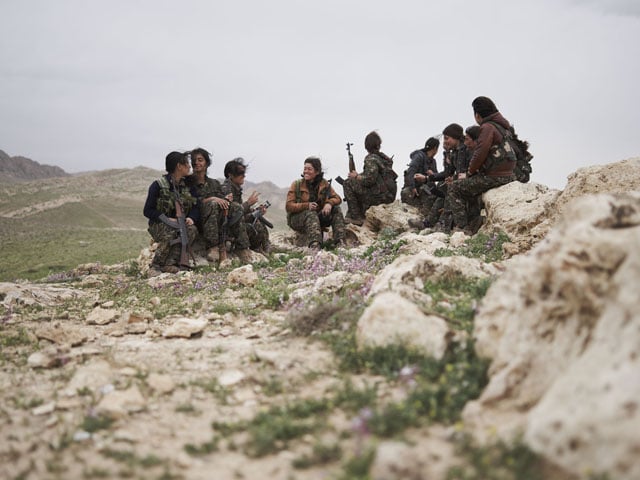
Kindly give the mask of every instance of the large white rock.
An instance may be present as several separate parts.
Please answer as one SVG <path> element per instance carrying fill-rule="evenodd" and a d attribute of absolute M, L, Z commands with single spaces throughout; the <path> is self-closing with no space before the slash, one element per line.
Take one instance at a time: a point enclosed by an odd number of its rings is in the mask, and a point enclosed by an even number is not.
<path fill-rule="evenodd" d="M 490 190 L 482 196 L 485 205 L 486 221 L 481 231 L 491 231 L 496 228 L 504 231 L 513 243 L 517 245 L 519 251 L 525 251 L 529 249 L 546 235 L 551 225 L 549 219 L 552 215 L 560 191 L 550 189 L 543 185 L 535 183 L 523 183 L 516 181 L 500 187 Z"/>
<path fill-rule="evenodd" d="M 393 292 L 385 292 L 375 297 L 371 305 L 367 307 L 358 321 L 356 333 L 356 339 L 359 348 L 368 347 L 381 347 L 396 344 L 401 344 L 416 348 L 424 353 L 437 359 L 441 359 L 445 352 L 450 331 L 446 321 L 440 317 L 432 315 L 426 315 L 413 303 Z"/>
<path fill-rule="evenodd" d="M 581 168 L 568 176 L 567 185 L 557 199 L 557 213 L 562 213 L 567 205 L 576 198 L 589 194 L 608 193 L 623 193 L 633 191 L 640 191 L 640 158 L 633 158 L 617 162 L 602 165 L 598 165 Z"/>
<path fill-rule="evenodd" d="M 483 262 L 477 259 L 459 256 L 441 257 L 435 257 L 427 252 L 420 252 L 414 255 L 401 256 L 381 271 L 374 280 L 369 295 L 376 295 L 382 292 L 389 291 L 397 292 L 410 299 L 419 300 L 420 294 L 423 289 L 425 280 L 436 281 L 444 277 L 449 277 L 457 275 L 470 278 L 483 278 L 499 274 L 499 270 L 494 266 Z"/>
<path fill-rule="evenodd" d="M 383 204 L 370 207 L 365 214 L 366 220 L 364 226 L 374 232 L 379 232 L 386 228 L 391 229 L 396 232 L 401 232 L 409 230 L 408 220 L 415 218 L 420 217 L 419 211 L 415 207 L 402 203 L 398 200 L 388 204 Z"/>
<path fill-rule="evenodd" d="M 489 383 L 479 399 L 467 405 L 463 414 L 466 426 L 480 438 L 495 433 L 506 440 L 521 432 L 532 448 L 556 464 L 586 479 L 587 472 L 606 473 L 617 479 L 640 479 L 640 380 L 640 314 L 638 310 L 638 286 L 640 279 L 640 192 L 628 194 L 585 196 L 567 206 L 561 220 L 545 239 L 525 257 L 511 263 L 506 271 L 490 288 L 475 320 L 476 328 L 474 333 L 478 355 L 492 357 Z"/>

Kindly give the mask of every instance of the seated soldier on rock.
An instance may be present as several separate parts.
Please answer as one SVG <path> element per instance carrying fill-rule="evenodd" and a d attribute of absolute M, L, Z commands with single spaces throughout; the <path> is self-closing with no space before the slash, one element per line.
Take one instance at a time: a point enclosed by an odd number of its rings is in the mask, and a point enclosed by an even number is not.
<path fill-rule="evenodd" d="M 329 183 L 323 177 L 321 161 L 318 157 L 308 157 L 304 162 L 302 178 L 297 180 L 292 183 L 288 192 L 286 201 L 287 223 L 291 229 L 307 236 L 308 242 L 308 247 L 314 250 L 318 250 L 322 247 L 323 236 L 322 229 L 331 226 L 334 244 L 336 246 L 344 246 L 345 230 L 344 218 L 340 206 L 342 200 Z"/>
<path fill-rule="evenodd" d="M 425 216 L 428 214 L 436 198 L 432 191 L 435 187 L 435 183 L 427 178 L 437 173 L 437 165 L 434 157 L 437 153 L 440 143 L 437 138 L 431 137 L 426 142 L 424 148 L 415 151 L 410 154 L 411 161 L 407 169 L 404 173 L 404 185 L 401 191 L 401 202 L 411 205 L 419 209 L 420 213 Z"/>
<path fill-rule="evenodd" d="M 266 206 L 259 206 L 260 212 L 255 212 L 254 206 L 258 200 L 258 193 L 254 191 L 243 203 L 242 192 L 246 174 L 247 166 L 242 158 L 237 158 L 230 161 L 225 165 L 224 172 L 225 179 L 222 185 L 224 195 L 232 194 L 232 201 L 242 206 L 243 212 L 243 220 L 245 223 L 251 249 L 264 254 L 268 253 L 270 249 L 269 232 L 267 227 L 264 223 L 260 221 L 256 213 L 260 216 L 266 213 Z"/>
<path fill-rule="evenodd" d="M 200 206 L 201 219 L 197 224 L 199 230 L 205 241 L 207 249 L 207 260 L 214 263 L 220 261 L 220 249 L 226 249 L 226 245 L 222 241 L 233 239 L 236 252 L 242 263 L 250 263 L 251 257 L 245 223 L 242 220 L 242 206 L 230 201 L 231 195 L 225 198 L 220 181 L 207 177 L 207 171 L 211 163 L 210 154 L 202 148 L 197 148 L 191 151 L 191 160 L 194 173 L 187 178 L 187 184 L 191 186 L 196 193 Z"/>
<path fill-rule="evenodd" d="M 481 96 L 473 100 L 472 105 L 475 120 L 481 126 L 476 143 L 476 147 L 468 167 L 467 177 L 451 185 L 449 191 L 451 207 L 456 231 L 463 231 L 467 234 L 474 234 L 473 227 L 469 222 L 469 201 L 489 190 L 506 184 L 515 180 L 514 170 L 516 163 L 515 153 L 509 142 L 509 123 L 498 110 L 493 101 L 487 97 Z"/>
<path fill-rule="evenodd" d="M 199 212 L 195 192 L 186 185 L 184 180 L 190 171 L 188 158 L 185 154 L 173 151 L 167 155 L 165 161 L 166 174 L 150 185 L 144 207 L 143 213 L 149 220 L 148 230 L 154 241 L 158 243 L 149 271 L 149 277 L 156 276 L 163 272 L 176 273 L 181 269 L 188 268 L 188 264 L 179 264 L 182 250 L 177 210 L 178 204 L 185 217 L 185 222 L 188 239 L 188 245 L 189 251 L 197 235 L 195 224 L 199 218 Z"/>
<path fill-rule="evenodd" d="M 364 160 L 363 172 L 350 171 L 348 176 L 343 185 L 345 200 L 348 206 L 347 214 L 345 219 L 347 223 L 351 223 L 359 226 L 364 224 L 366 210 L 371 206 L 392 203 L 395 199 L 397 191 L 397 175 L 393 170 L 393 159 L 380 151 L 382 140 L 375 130 L 366 136 L 364 144 L 368 153 Z"/>
<path fill-rule="evenodd" d="M 452 217 L 450 203 L 448 197 L 448 191 L 452 183 L 465 176 L 471 153 L 467 149 L 463 141 L 463 127 L 456 123 L 452 123 L 443 129 L 443 144 L 445 151 L 445 158 L 443 171 L 430 176 L 429 181 L 441 182 L 437 188 L 437 197 L 432 206 L 428 215 L 423 219 L 409 219 L 409 225 L 414 228 L 435 228 L 448 233 L 451 229 L 452 223 Z"/>

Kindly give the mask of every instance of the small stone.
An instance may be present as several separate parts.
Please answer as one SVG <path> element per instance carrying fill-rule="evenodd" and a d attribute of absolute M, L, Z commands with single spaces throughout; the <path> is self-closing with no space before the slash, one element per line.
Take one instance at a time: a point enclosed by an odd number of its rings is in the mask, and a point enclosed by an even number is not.
<path fill-rule="evenodd" d="M 86 321 L 87 324 L 105 325 L 114 321 L 119 316 L 119 312 L 115 310 L 109 309 L 104 309 L 98 306 L 94 308 L 92 312 L 87 316 Z"/>
<path fill-rule="evenodd" d="M 245 379 L 246 375 L 242 371 L 238 370 L 227 370 L 221 374 L 218 378 L 218 382 L 220 386 L 227 387 L 232 386 L 237 384 L 241 382 Z"/>
<path fill-rule="evenodd" d="M 48 403 L 41 405 L 37 407 L 32 410 L 32 414 L 37 416 L 44 415 L 51 413 L 55 411 L 56 405 L 55 401 L 53 401 Z"/>
<path fill-rule="evenodd" d="M 111 300 L 106 302 L 105 302 L 101 305 L 102 307 L 107 309 L 112 308 L 115 304 L 115 302 Z"/>
<path fill-rule="evenodd" d="M 155 391 L 160 394 L 164 394 L 169 393 L 174 390 L 175 384 L 173 380 L 170 375 L 164 374 L 153 373 L 148 376 L 147 381 L 147 385 Z"/>
<path fill-rule="evenodd" d="M 162 335 L 166 338 L 178 337 L 188 338 L 203 331 L 207 324 L 207 319 L 202 319 L 178 318 L 172 325 L 165 329 Z"/>

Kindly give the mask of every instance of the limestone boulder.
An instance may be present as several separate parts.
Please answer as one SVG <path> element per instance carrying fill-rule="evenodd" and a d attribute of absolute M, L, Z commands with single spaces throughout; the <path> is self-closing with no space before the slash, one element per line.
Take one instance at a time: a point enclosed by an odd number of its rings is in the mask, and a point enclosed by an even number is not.
<path fill-rule="evenodd" d="M 624 480 L 640 478 L 640 410 L 638 406 L 640 395 L 640 313 L 638 309 L 638 286 L 640 277 L 640 192 L 622 194 L 588 195 L 569 203 L 555 228 L 532 251 L 509 264 L 506 271 L 490 288 L 476 317 L 474 334 L 478 355 L 492 358 L 489 383 L 478 400 L 468 404 L 463 414 L 465 424 L 479 439 L 495 434 L 507 441 L 521 433 L 530 447 L 553 463 L 582 478 L 590 472 Z"/>
<path fill-rule="evenodd" d="M 408 222 L 409 219 L 417 218 L 421 216 L 417 208 L 400 202 L 399 200 L 396 200 L 389 204 L 383 204 L 370 207 L 365 214 L 366 219 L 364 227 L 376 233 L 388 228 L 398 233 L 406 231 L 410 229 Z"/>
<path fill-rule="evenodd" d="M 612 163 L 581 168 L 568 176 L 567 185 L 557 199 L 556 213 L 562 213 L 567 205 L 573 200 L 584 195 L 603 193 L 621 193 L 633 191 L 640 191 L 640 158 L 632 158 Z"/>
<path fill-rule="evenodd" d="M 490 232 L 496 229 L 504 231 L 509 237 L 512 243 L 517 246 L 517 251 L 527 251 L 544 237 L 551 226 L 550 220 L 560 191 L 551 189 L 543 185 L 535 183 L 523 183 L 515 181 L 501 187 L 490 190 L 482 195 L 486 213 L 486 220 L 481 231 Z"/>
<path fill-rule="evenodd" d="M 370 347 L 382 347 L 397 344 L 407 345 L 437 359 L 441 359 L 447 347 L 450 331 L 446 321 L 440 317 L 432 315 L 426 315 L 412 302 L 393 292 L 384 292 L 374 298 L 370 306 L 365 309 L 357 324 L 356 339 L 359 348 Z"/>
<path fill-rule="evenodd" d="M 377 275 L 372 285 L 369 295 L 374 296 L 386 291 L 398 292 L 406 298 L 421 302 L 421 293 L 424 289 L 425 280 L 436 281 L 442 278 L 456 276 L 461 276 L 471 278 L 483 278 L 496 275 L 500 272 L 495 265 L 485 263 L 478 259 L 459 256 L 441 257 L 435 257 L 425 251 L 413 255 L 400 256 Z"/>

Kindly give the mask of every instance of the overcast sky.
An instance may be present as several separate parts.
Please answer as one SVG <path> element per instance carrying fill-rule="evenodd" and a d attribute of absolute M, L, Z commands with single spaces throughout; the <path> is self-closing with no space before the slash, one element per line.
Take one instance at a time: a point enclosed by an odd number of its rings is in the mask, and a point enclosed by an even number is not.
<path fill-rule="evenodd" d="M 450 123 L 473 124 L 471 101 L 478 95 L 490 96 L 523 138 L 530 140 L 534 166 L 533 181 L 563 189 L 567 175 L 582 166 L 607 163 L 640 156 L 640 13 L 640 1 L 570 0 L 484 0 L 479 2 L 410 0 L 234 1 L 89 0 L 0 0 L 0 149 L 73 172 L 143 165 L 163 170 L 166 153 L 201 146 L 213 153 L 212 177 L 220 177 L 225 162 L 240 155 L 250 162 L 248 181 L 270 180 L 284 187 L 300 175 L 306 156 L 320 155 L 329 177 L 347 174 L 346 141 L 353 142 L 357 168 L 362 169 L 364 135 L 376 129 L 383 139 L 382 151 L 394 156 L 396 172 L 405 169 L 409 154 Z"/>

